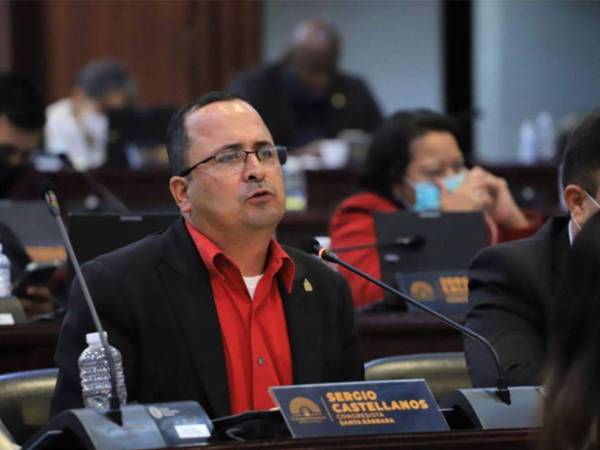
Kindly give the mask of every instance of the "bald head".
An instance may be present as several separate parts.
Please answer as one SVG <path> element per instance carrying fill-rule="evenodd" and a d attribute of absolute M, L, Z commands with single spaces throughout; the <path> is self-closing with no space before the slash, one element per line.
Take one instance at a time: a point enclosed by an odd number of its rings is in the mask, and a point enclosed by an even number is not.
<path fill-rule="evenodd" d="M 313 18 L 299 24 L 295 27 L 292 37 L 292 46 L 295 48 L 302 48 L 307 50 L 329 52 L 333 52 L 337 55 L 339 51 L 339 38 L 336 30 L 331 23 L 317 18 Z"/>
<path fill-rule="evenodd" d="M 301 23 L 295 28 L 292 38 L 292 45 L 285 58 L 284 62 L 289 69 L 298 76 L 306 88 L 314 94 L 319 95 L 326 91 L 330 85 L 337 69 L 337 63 L 339 52 L 339 40 L 337 32 L 331 24 L 321 19 L 312 19 Z"/>

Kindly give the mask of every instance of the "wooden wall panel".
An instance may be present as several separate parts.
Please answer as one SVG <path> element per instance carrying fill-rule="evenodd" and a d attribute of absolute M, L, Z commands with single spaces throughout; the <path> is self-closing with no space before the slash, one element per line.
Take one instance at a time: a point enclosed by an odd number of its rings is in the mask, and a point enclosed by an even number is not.
<path fill-rule="evenodd" d="M 218 1 L 170 0 L 116 0 L 88 1 L 56 0 L 51 2 L 30 1 L 28 11 L 16 16 L 12 25 L 22 26 L 33 11 L 41 17 L 39 39 L 27 44 L 25 54 L 22 43 L 15 67 L 35 72 L 36 60 L 42 72 L 41 82 L 49 100 L 53 101 L 68 94 L 78 71 L 84 64 L 95 58 L 108 57 L 121 61 L 137 80 L 140 104 L 169 104 L 180 105 L 210 90 L 223 88 L 231 75 L 244 66 L 257 63 L 259 58 L 261 4 L 257 1 L 224 0 Z M 32 78 L 39 80 L 38 76 L 31 74 Z"/>

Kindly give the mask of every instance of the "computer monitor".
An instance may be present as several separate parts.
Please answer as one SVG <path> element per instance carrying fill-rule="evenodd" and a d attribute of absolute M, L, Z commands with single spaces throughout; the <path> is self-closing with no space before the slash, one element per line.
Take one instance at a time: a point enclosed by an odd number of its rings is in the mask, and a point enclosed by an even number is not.
<path fill-rule="evenodd" d="M 458 212 L 454 213 L 401 211 L 393 213 L 375 213 L 376 234 L 383 280 L 434 309 L 449 313 L 465 313 L 468 301 L 468 269 L 471 260 L 487 243 L 485 222 L 481 212 Z M 411 304 L 407 306 L 409 310 L 414 309 Z"/>
<path fill-rule="evenodd" d="M 176 213 L 148 213 L 140 214 L 94 213 L 73 213 L 68 215 L 68 228 L 73 247 L 78 259 L 81 264 L 105 253 L 112 251 L 136 241 L 148 235 L 166 230 L 174 220 L 181 216 Z"/>
<path fill-rule="evenodd" d="M 107 165 L 114 167 L 128 167 L 134 169 L 143 169 L 151 167 L 166 167 L 167 163 L 166 154 L 166 138 L 168 123 L 175 110 L 169 107 L 155 107 L 142 109 L 129 109 L 110 111 L 107 114 L 109 122 L 109 140 L 107 144 Z"/>

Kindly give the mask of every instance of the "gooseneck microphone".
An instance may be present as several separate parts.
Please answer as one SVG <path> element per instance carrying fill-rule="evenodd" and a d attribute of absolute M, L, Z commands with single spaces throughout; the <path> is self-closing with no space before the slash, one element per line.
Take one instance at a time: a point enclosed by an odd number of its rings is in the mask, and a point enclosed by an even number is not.
<path fill-rule="evenodd" d="M 62 238 L 67 250 L 70 259 L 75 270 L 76 276 L 81 288 L 96 329 L 99 334 L 101 343 L 108 361 L 111 378 L 111 390 L 110 407 L 107 415 L 113 422 L 122 425 L 121 406 L 117 388 L 117 375 L 115 362 L 102 326 L 92 299 L 86 282 L 63 221 L 60 214 L 60 209 L 56 195 L 52 189 L 48 185 L 44 190 L 44 197 L 51 213 L 55 218 Z"/>
<path fill-rule="evenodd" d="M 69 409 L 57 415 L 41 430 L 34 435 L 23 447 L 29 450 L 56 448 L 72 448 L 77 444 L 77 448 L 113 450 L 131 450 L 179 447 L 186 445 L 205 445 L 214 428 L 207 414 L 197 402 L 192 400 L 146 404 L 137 404 L 121 405 L 117 387 L 116 365 L 106 337 L 80 266 L 60 215 L 60 210 L 57 198 L 49 182 L 44 189 L 44 197 L 52 214 L 55 218 L 69 256 L 71 260 L 84 297 L 108 360 L 111 377 L 111 396 L 108 411 L 91 408 Z"/>
<path fill-rule="evenodd" d="M 488 349 L 494 360 L 498 375 L 496 387 L 496 394 L 499 399 L 507 405 L 511 405 L 511 399 L 506 376 L 501 364 L 499 356 L 494 348 L 488 340 L 479 334 L 465 327 L 416 300 L 396 289 L 364 272 L 341 259 L 331 250 L 321 246 L 315 239 L 308 239 L 303 242 L 302 249 L 308 253 L 316 255 L 323 260 L 337 264 L 361 277 L 366 279 L 381 288 L 401 298 L 405 301 L 435 317 L 449 326 L 472 339 L 481 343 L 484 347 Z"/>
<path fill-rule="evenodd" d="M 87 171 L 83 170 L 80 171 L 75 168 L 69 156 L 65 153 L 61 153 L 56 155 L 67 169 L 72 172 L 81 174 L 83 177 L 93 190 L 97 192 L 112 208 L 118 212 L 125 213 L 130 211 L 123 201 L 117 197 L 114 193 L 101 183 L 91 174 Z"/>

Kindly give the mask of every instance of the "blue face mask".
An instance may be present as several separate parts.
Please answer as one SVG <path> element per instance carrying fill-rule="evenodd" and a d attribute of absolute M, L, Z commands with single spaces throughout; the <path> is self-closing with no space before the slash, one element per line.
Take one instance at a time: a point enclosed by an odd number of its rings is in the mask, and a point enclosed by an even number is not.
<path fill-rule="evenodd" d="M 412 186 L 415 192 L 415 203 L 412 208 L 415 211 L 438 210 L 440 209 L 440 190 L 437 184 L 432 182 L 424 181 L 422 182 L 413 183 Z M 461 185 L 465 178 L 465 171 L 456 174 L 442 178 L 442 182 L 449 192 L 453 192 Z"/>

